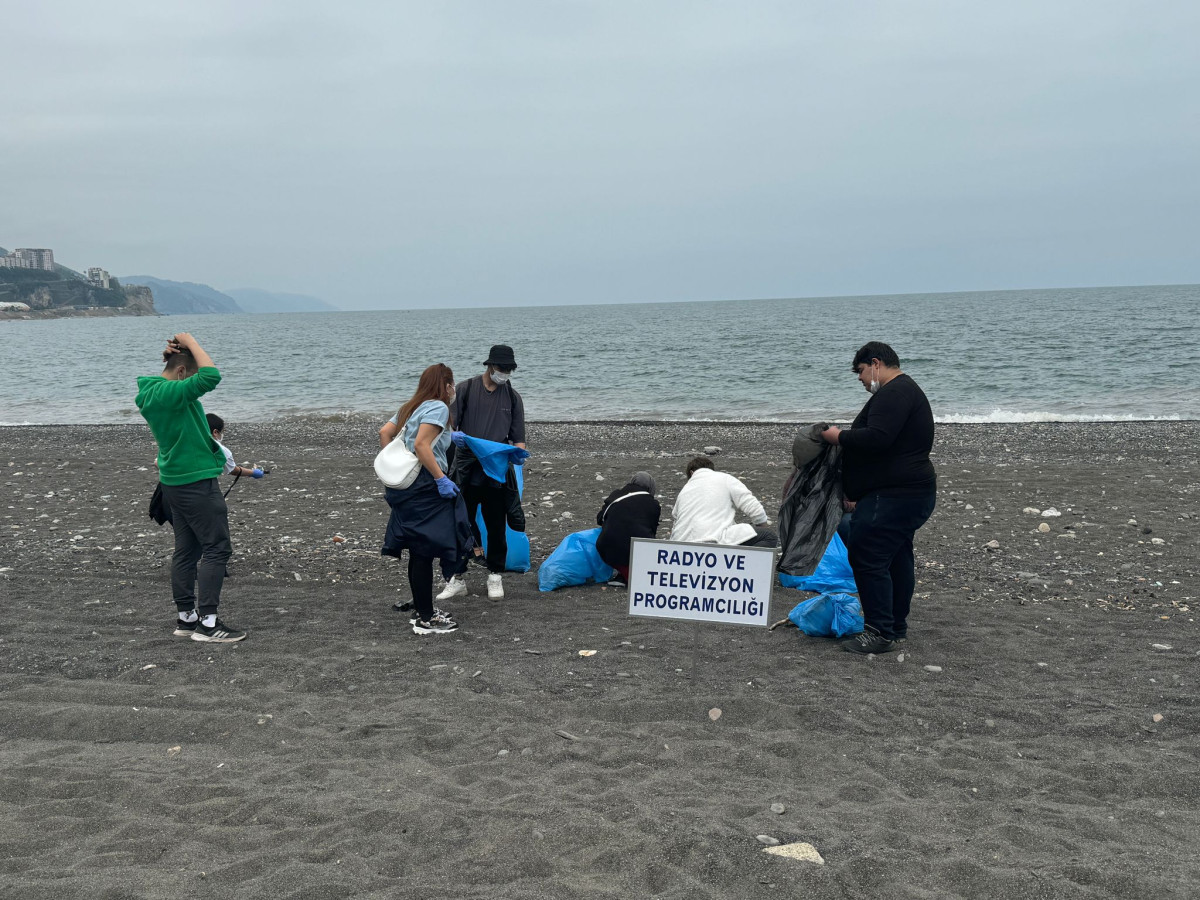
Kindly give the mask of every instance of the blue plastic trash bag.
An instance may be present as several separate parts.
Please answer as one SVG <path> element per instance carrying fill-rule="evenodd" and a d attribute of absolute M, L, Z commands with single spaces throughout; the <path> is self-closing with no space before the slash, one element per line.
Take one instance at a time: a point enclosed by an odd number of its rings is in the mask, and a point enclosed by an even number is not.
<path fill-rule="evenodd" d="M 841 637 L 861 632 L 865 626 L 860 603 L 857 597 L 846 593 L 824 593 L 800 603 L 789 613 L 789 619 L 802 631 L 808 635 L 822 637 Z"/>
<path fill-rule="evenodd" d="M 861 633 L 865 627 L 865 622 L 859 597 L 844 593 L 834 593 L 829 595 L 833 600 L 834 611 L 832 624 L 833 636 L 841 637 Z"/>
<path fill-rule="evenodd" d="M 523 532 L 519 532 L 506 525 L 505 530 L 507 545 L 507 551 L 505 565 L 506 571 L 525 573 L 531 568 L 530 547 L 528 536 Z M 481 537 L 481 543 L 486 557 L 487 549 L 487 531 L 480 508 L 477 512 L 476 521 Z M 518 465 L 514 470 L 517 485 L 518 493 L 523 496 L 523 469 Z"/>
<path fill-rule="evenodd" d="M 806 576 L 795 576 L 779 573 L 779 583 L 785 587 L 811 591 L 857 593 L 857 588 L 849 562 L 846 547 L 839 535 L 835 533 L 813 574 Z"/>
<path fill-rule="evenodd" d="M 522 462 L 531 455 L 527 450 L 504 443 L 491 441 L 464 435 L 466 445 L 480 463 L 487 477 L 502 483 L 506 480 L 509 464 Z M 517 466 L 518 473 L 521 468 Z"/>
<path fill-rule="evenodd" d="M 595 546 L 601 529 L 595 528 L 567 535 L 553 552 L 541 565 L 538 572 L 539 591 L 551 591 L 563 587 L 606 582 L 613 576 L 613 569 L 602 561 Z"/>

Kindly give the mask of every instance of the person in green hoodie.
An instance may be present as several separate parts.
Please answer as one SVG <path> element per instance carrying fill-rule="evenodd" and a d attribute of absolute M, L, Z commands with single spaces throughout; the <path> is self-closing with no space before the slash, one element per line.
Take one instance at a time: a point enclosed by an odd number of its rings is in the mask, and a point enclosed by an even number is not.
<path fill-rule="evenodd" d="M 136 404 L 158 444 L 157 462 L 163 495 L 172 513 L 175 541 L 171 575 L 172 591 L 178 614 L 174 635 L 198 641 L 224 643 L 244 640 L 246 634 L 222 622 L 217 615 L 221 589 L 231 551 L 227 508 L 217 483 L 225 464 L 225 455 L 213 439 L 199 398 L 217 386 L 222 376 L 207 353 L 189 333 L 174 334 L 163 353 L 164 369 L 161 375 L 138 377 Z"/>

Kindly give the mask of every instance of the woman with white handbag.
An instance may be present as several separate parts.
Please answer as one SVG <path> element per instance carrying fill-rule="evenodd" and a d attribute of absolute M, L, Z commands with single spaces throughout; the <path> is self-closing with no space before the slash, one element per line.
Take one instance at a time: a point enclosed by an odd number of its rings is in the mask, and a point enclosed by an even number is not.
<path fill-rule="evenodd" d="M 453 632 L 458 626 L 450 614 L 433 606 L 433 560 L 439 559 L 444 576 L 449 580 L 463 558 L 471 553 L 474 543 L 464 503 L 457 486 L 446 475 L 448 450 L 452 437 L 449 407 L 456 395 L 452 370 L 444 364 L 434 364 L 422 373 L 415 393 L 380 430 L 381 450 L 375 461 L 376 472 L 386 486 L 385 493 L 391 513 L 381 554 L 399 558 L 406 548 L 409 554 L 408 573 L 415 608 L 410 622 L 416 635 Z"/>

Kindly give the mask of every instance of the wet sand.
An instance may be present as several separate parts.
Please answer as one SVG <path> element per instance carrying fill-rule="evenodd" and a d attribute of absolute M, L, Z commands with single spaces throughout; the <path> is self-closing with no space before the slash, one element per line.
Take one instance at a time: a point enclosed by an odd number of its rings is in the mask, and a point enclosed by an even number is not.
<path fill-rule="evenodd" d="M 506 600 L 487 601 L 480 569 L 470 597 L 448 605 L 463 624 L 457 634 L 417 638 L 391 604 L 408 596 L 401 564 L 377 555 L 388 511 L 371 470 L 375 425 L 357 420 L 236 425 L 225 434 L 238 459 L 273 469 L 263 482 L 241 481 L 229 497 L 235 551 L 221 615 L 251 634 L 241 645 L 212 646 L 175 638 L 167 577 L 172 536 L 144 516 L 154 481 L 152 441 L 145 427 L 0 427 L 0 894 L 6 898 L 249 897 L 723 898 L 728 897 L 1191 897 L 1200 893 L 1200 747 L 1196 696 L 1200 423 L 941 426 L 938 433 L 939 508 L 918 537 L 918 592 L 904 653 L 864 660 L 789 627 L 771 632 L 628 618 L 623 593 L 597 586 L 539 594 L 534 573 L 506 576 Z M 535 568 L 566 532 L 589 527 L 602 498 L 637 468 L 656 475 L 668 514 L 687 458 L 707 445 L 774 510 L 787 472 L 792 427 L 756 425 L 531 424 L 526 502 Z M 768 856 L 756 836 L 813 844 L 825 865 Z M 772 621 L 809 595 L 775 588 Z"/>

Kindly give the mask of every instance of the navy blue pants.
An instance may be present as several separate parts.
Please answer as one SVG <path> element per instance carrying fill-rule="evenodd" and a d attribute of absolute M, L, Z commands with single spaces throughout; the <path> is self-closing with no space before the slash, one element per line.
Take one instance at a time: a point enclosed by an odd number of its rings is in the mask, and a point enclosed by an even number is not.
<path fill-rule="evenodd" d="M 931 490 L 927 495 L 892 497 L 869 493 L 858 501 L 849 524 L 848 556 L 858 589 L 866 625 L 889 639 L 903 638 L 907 632 L 907 620 L 915 587 L 913 540 L 916 531 L 928 520 L 935 506 L 935 492 Z"/>

